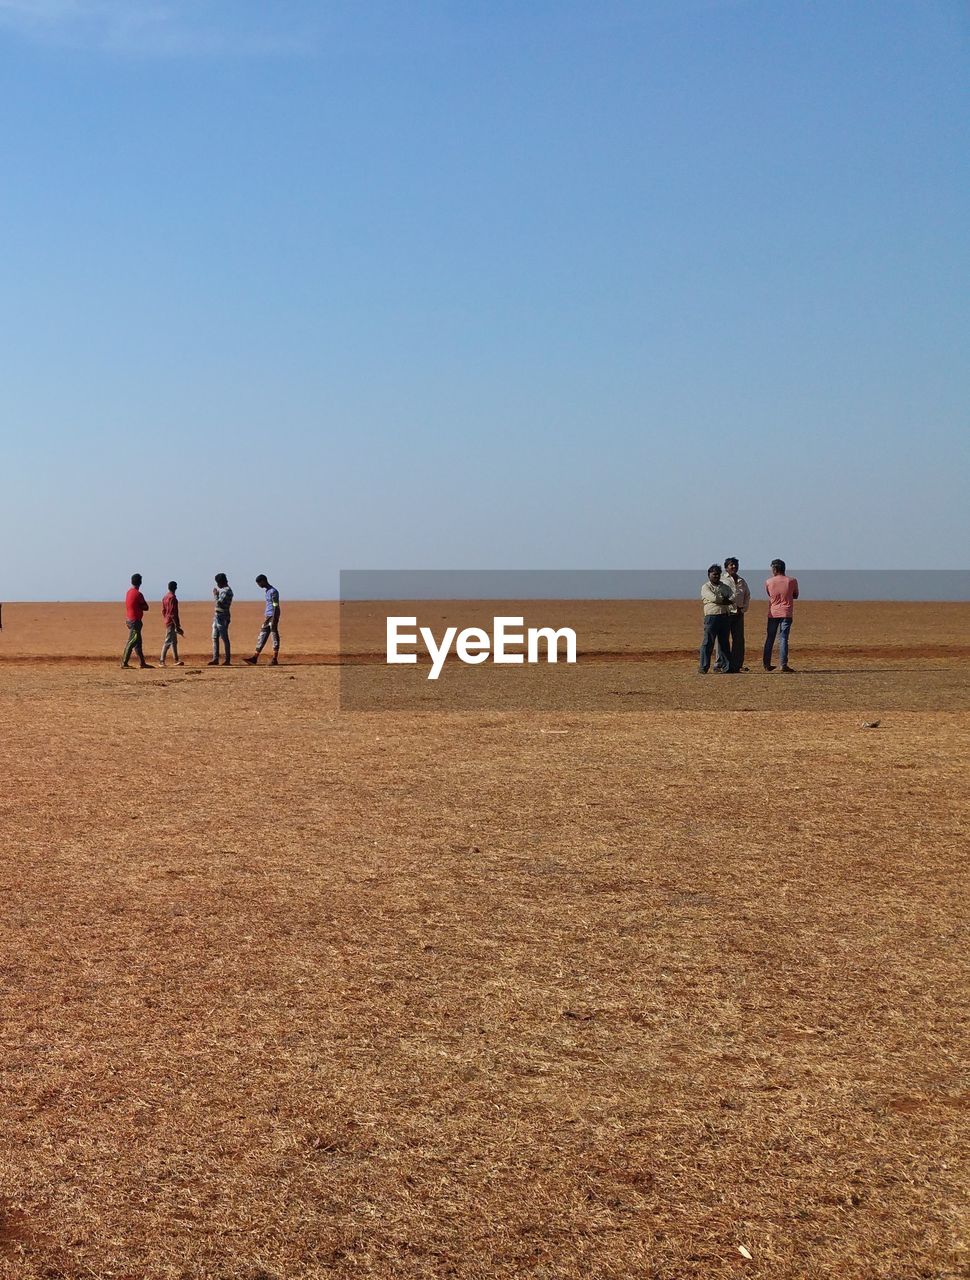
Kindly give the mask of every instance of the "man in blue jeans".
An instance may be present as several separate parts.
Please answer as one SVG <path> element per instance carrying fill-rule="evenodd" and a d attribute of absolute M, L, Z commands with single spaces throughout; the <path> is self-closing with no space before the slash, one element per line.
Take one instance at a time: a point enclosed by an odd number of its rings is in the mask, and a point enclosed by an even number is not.
<path fill-rule="evenodd" d="M 778 639 L 780 672 L 793 674 L 795 670 L 788 665 L 788 640 L 793 618 L 793 605 L 799 594 L 797 579 L 786 576 L 786 566 L 784 560 L 776 559 L 771 562 L 772 576 L 766 582 L 766 590 L 769 600 L 769 611 L 767 621 L 767 632 L 762 662 L 767 673 L 775 670 L 771 662 L 776 635 Z"/>

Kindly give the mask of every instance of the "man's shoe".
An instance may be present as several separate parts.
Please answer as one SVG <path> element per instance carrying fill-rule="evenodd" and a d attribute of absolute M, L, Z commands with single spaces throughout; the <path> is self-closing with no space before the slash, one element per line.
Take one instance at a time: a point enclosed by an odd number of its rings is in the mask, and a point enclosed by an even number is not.
<path fill-rule="evenodd" d="M 158 665 L 158 666 L 163 668 L 166 666 L 166 662 L 164 658 L 160 658 Z"/>
<path fill-rule="evenodd" d="M 125 670 L 130 669 L 128 663 L 123 661 L 120 665 L 120 669 L 124 669 Z"/>
<path fill-rule="evenodd" d="M 173 664 L 177 667 L 181 667 L 185 665 L 183 661 L 182 660 L 178 660 Z"/>
<path fill-rule="evenodd" d="M 773 672 L 775 669 L 774 665 L 764 664 L 764 672 Z"/>
<path fill-rule="evenodd" d="M 708 669 L 703 668 L 699 668 L 697 674 L 705 676 L 708 674 Z"/>
<path fill-rule="evenodd" d="M 780 673 L 795 674 L 795 669 L 787 665 L 780 667 Z"/>
<path fill-rule="evenodd" d="M 219 666 L 219 661 L 216 657 L 207 663 L 208 666 Z"/>
<path fill-rule="evenodd" d="M 257 665 L 257 656 L 250 657 L 244 658 L 244 663 L 247 665 Z"/>
<path fill-rule="evenodd" d="M 269 665 L 274 666 L 279 665 L 278 658 L 274 657 L 270 660 Z"/>
<path fill-rule="evenodd" d="M 225 666 L 230 666 L 231 664 L 231 660 L 229 659 L 225 659 L 222 665 Z"/>

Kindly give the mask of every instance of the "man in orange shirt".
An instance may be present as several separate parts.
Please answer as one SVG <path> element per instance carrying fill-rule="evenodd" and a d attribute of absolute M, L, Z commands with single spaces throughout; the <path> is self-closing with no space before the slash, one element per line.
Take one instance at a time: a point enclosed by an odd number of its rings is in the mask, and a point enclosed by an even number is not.
<path fill-rule="evenodd" d="M 142 620 L 149 607 L 141 591 L 142 576 L 136 573 L 131 576 L 131 586 L 126 595 L 125 603 L 126 609 L 126 620 L 129 631 L 129 636 L 121 666 L 127 670 L 132 652 L 138 657 L 140 669 L 148 668 L 149 664 L 145 660 L 142 645 Z"/>
<path fill-rule="evenodd" d="M 788 664 L 788 638 L 793 618 L 793 605 L 799 594 L 797 579 L 787 576 L 785 561 L 776 559 L 771 562 L 772 576 L 766 582 L 766 590 L 769 600 L 769 611 L 767 621 L 767 632 L 763 655 L 764 669 L 768 672 L 774 671 L 771 661 L 776 636 L 778 637 L 780 669 L 782 673 L 793 673 L 793 669 Z"/>

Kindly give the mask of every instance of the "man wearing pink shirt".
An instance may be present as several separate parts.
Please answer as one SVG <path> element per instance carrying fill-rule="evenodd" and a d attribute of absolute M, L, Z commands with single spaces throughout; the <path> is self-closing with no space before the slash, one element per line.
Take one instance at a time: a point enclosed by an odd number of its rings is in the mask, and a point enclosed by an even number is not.
<path fill-rule="evenodd" d="M 793 673 L 793 669 L 788 664 L 788 637 L 792 623 L 794 601 L 800 596 L 796 578 L 786 576 L 786 562 L 776 559 L 771 562 L 772 576 L 766 582 L 766 590 L 769 600 L 769 609 L 767 621 L 767 632 L 763 656 L 764 669 L 769 673 L 775 669 L 771 662 L 776 634 L 778 638 L 780 669 L 782 673 Z"/>

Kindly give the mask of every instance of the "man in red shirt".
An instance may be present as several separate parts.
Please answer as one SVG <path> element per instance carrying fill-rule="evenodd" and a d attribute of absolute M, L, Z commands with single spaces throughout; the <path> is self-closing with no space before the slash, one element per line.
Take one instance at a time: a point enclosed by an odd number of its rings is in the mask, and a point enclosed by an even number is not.
<path fill-rule="evenodd" d="M 764 669 L 768 672 L 774 671 L 771 661 L 776 636 L 778 637 L 780 669 L 782 673 L 793 673 L 793 669 L 788 664 L 788 638 L 793 618 L 793 605 L 799 594 L 797 579 L 787 576 L 785 561 L 775 559 L 771 562 L 772 576 L 766 582 L 766 590 L 769 600 L 769 611 L 767 621 L 767 633 L 763 655 Z"/>
<path fill-rule="evenodd" d="M 139 667 L 143 669 L 150 666 L 145 660 L 142 645 L 142 620 L 149 607 L 141 591 L 142 576 L 136 573 L 131 576 L 131 586 L 126 595 L 125 603 L 126 609 L 126 620 L 129 631 L 129 636 L 121 665 L 123 669 L 129 668 L 129 659 L 134 652 L 139 661 Z"/>
<path fill-rule="evenodd" d="M 162 599 L 161 606 L 162 621 L 166 631 L 160 658 L 160 666 L 165 666 L 166 660 L 169 650 L 171 650 L 175 665 L 180 666 L 184 665 L 178 654 L 178 637 L 184 634 L 180 624 L 179 603 L 176 593 L 178 584 L 175 580 L 168 582 L 168 594 Z"/>

